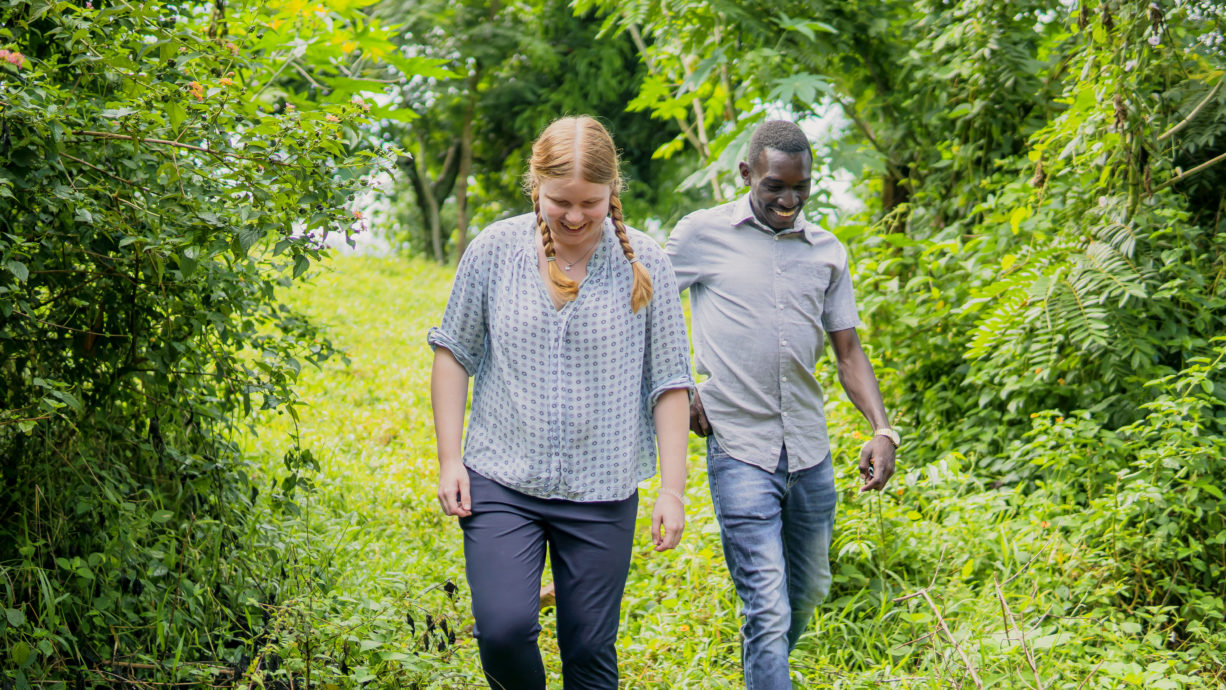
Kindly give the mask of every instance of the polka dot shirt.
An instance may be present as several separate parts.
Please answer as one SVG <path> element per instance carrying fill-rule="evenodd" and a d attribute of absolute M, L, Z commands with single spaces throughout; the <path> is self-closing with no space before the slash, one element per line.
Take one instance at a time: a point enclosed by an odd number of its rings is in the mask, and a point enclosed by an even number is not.
<path fill-rule="evenodd" d="M 664 390 L 693 387 L 685 323 L 672 267 L 660 246 L 641 232 L 627 228 L 632 248 L 652 277 L 654 296 L 637 314 L 631 311 L 632 268 L 620 249 L 611 221 L 606 220 L 603 239 L 592 255 L 577 298 L 556 311 L 537 267 L 535 214 L 527 214 L 495 223 L 477 235 L 462 258 L 441 324 L 428 332 L 429 345 L 449 349 L 474 380 L 472 405 L 462 460 L 467 467 L 509 488 L 537 497 L 588 502 L 620 500 L 631 496 L 640 482 L 656 473 L 656 449 L 652 407 Z"/>

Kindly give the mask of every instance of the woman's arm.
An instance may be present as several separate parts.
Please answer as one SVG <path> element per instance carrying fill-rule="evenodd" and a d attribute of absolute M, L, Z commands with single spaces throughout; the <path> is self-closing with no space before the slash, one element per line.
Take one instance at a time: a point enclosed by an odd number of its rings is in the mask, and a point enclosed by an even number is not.
<path fill-rule="evenodd" d="M 436 437 L 439 472 L 438 498 L 446 515 L 465 517 L 472 514 L 469 493 L 469 477 L 462 461 L 461 444 L 465 406 L 468 390 L 468 373 L 450 351 L 443 347 L 435 347 L 431 381 L 431 397 Z"/>
<path fill-rule="evenodd" d="M 685 523 L 684 505 L 682 500 L 684 496 L 687 472 L 689 402 L 687 388 L 667 390 L 659 396 L 653 411 L 654 422 L 658 445 L 661 480 L 661 490 L 654 505 L 652 520 L 652 537 L 657 553 L 676 547 L 681 538 Z"/>

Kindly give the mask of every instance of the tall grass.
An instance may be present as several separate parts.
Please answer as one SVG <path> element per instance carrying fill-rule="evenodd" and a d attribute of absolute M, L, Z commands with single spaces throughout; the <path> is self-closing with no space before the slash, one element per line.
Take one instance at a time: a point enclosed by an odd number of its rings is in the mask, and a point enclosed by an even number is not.
<path fill-rule="evenodd" d="M 303 374 L 301 389 L 307 404 L 295 421 L 287 415 L 262 417 L 245 447 L 259 461 L 265 483 L 289 476 L 282 458 L 298 443 L 319 463 L 293 504 L 268 500 L 266 506 L 279 515 L 286 566 L 284 594 L 268 611 L 274 623 L 241 675 L 245 686 L 396 687 L 441 688 L 484 687 L 471 626 L 460 529 L 436 505 L 434 446 L 428 384 L 431 355 L 424 336 L 440 315 L 453 277 L 449 270 L 419 261 L 347 257 L 334 260 L 287 298 L 320 323 L 349 358 Z M 976 480 L 975 462 L 954 454 L 923 467 L 909 466 L 905 445 L 900 454 L 900 472 L 884 494 L 859 495 L 855 461 L 864 424 L 823 366 L 841 502 L 833 550 L 835 586 L 792 658 L 797 688 L 1090 687 L 1214 687 L 1223 669 L 1212 639 L 1172 647 L 1162 611 L 1122 611 L 1112 606 L 1124 584 L 1104 548 L 1075 538 L 1076 506 L 1036 504 L 1029 495 Z M 700 439 L 691 445 L 687 534 L 676 551 L 656 555 L 650 548 L 649 519 L 655 481 L 642 486 L 635 552 L 623 605 L 618 649 L 624 688 L 731 688 L 740 686 L 738 603 L 725 567 L 708 493 Z M 552 687 L 562 686 L 551 609 L 544 610 L 541 643 Z"/>

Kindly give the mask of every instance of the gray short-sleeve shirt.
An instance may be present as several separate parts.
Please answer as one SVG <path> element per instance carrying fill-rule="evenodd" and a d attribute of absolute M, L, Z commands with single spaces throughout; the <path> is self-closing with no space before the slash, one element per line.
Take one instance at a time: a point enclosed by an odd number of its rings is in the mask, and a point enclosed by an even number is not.
<path fill-rule="evenodd" d="M 643 233 L 627 229 L 632 248 L 653 279 L 654 297 L 637 314 L 631 311 L 632 267 L 623 255 L 611 222 L 606 220 L 603 238 L 593 254 L 576 300 L 556 311 L 537 267 L 535 214 L 527 214 L 495 223 L 477 235 L 462 258 L 442 321 L 427 335 L 430 346 L 448 348 L 474 379 L 473 400 L 463 455 L 464 465 L 490 479 L 528 495 L 581 501 L 608 501 L 628 498 L 640 482 L 656 473 L 656 449 L 652 408 L 665 389 L 693 388 L 684 318 L 673 273 L 661 246 Z"/>
<path fill-rule="evenodd" d="M 758 224 L 746 196 L 733 202 L 690 214 L 679 222 L 665 245 L 681 290 L 690 289 L 695 361 L 698 373 L 709 376 L 698 387 L 714 435 L 730 456 L 774 472 L 783 446 L 786 442 L 789 471 L 796 471 L 822 463 L 830 451 L 821 388 L 813 374 L 824 345 L 824 333 L 860 326 L 850 277 L 847 251 L 833 234 L 798 216 L 794 230 L 777 233 Z"/>

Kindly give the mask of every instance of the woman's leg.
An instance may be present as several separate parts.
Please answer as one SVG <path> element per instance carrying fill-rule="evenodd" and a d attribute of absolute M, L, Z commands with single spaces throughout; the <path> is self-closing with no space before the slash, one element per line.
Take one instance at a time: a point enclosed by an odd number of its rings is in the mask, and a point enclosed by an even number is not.
<path fill-rule="evenodd" d="M 474 636 L 477 640 L 483 669 L 491 688 L 498 690 L 545 690 L 545 674 L 537 642 L 539 630 L 539 591 L 544 562 L 546 535 L 540 516 L 534 508 L 540 501 L 511 490 L 470 471 L 472 515 L 460 520 L 464 533 L 466 573 L 471 592 L 474 620 Z"/>
<path fill-rule="evenodd" d="M 558 638 L 562 661 L 564 690 L 615 690 L 619 685 L 615 644 L 620 616 L 620 606 L 629 568 L 638 500 L 637 493 L 624 501 L 595 503 L 552 502 L 546 527 L 555 586 Z"/>

